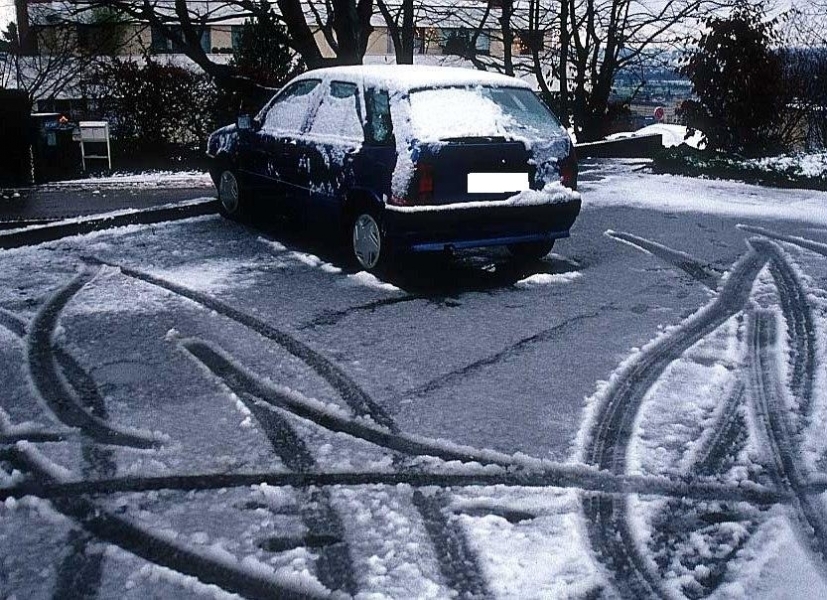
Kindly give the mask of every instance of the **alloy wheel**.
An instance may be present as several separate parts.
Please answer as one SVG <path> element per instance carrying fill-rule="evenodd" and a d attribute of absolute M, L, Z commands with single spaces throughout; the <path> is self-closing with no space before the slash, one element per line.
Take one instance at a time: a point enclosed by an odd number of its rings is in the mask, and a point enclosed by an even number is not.
<path fill-rule="evenodd" d="M 379 262 L 382 249 L 381 231 L 379 225 L 372 215 L 366 214 L 361 214 L 354 222 L 352 239 L 354 255 L 362 267 L 368 270 L 374 269 Z"/>
<path fill-rule="evenodd" d="M 236 177 L 231 171 L 223 171 L 220 178 L 219 187 L 219 199 L 223 207 L 227 214 L 233 214 L 238 210 L 239 204 L 239 189 Z"/>

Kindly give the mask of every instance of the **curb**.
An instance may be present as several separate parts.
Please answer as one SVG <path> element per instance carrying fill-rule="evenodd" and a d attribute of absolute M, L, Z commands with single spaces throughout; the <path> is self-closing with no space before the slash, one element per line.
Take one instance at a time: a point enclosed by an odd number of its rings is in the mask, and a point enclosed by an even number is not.
<path fill-rule="evenodd" d="M 130 225 L 141 224 L 150 224 L 177 220 L 218 213 L 218 201 L 213 199 L 175 205 L 170 205 L 138 211 L 108 213 L 77 219 L 59 221 L 42 225 L 42 221 L 22 222 L 23 227 L 0 232 L 0 249 L 9 249 L 35 245 L 68 237 Z"/>

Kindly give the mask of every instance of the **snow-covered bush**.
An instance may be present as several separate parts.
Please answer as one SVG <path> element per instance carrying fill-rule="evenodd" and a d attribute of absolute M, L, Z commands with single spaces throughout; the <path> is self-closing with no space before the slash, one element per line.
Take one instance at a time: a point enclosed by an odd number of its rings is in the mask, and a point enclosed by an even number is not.
<path fill-rule="evenodd" d="M 702 151 L 684 145 L 665 149 L 654 158 L 653 168 L 656 172 L 724 179 L 730 179 L 777 187 L 827 190 L 827 152 L 784 154 L 761 158 L 749 158 L 735 154 L 718 151 Z"/>

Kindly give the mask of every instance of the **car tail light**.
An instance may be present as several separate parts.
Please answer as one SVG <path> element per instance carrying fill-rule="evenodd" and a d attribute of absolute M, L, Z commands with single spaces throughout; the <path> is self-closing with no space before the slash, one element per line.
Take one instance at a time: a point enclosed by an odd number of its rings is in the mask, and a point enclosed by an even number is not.
<path fill-rule="evenodd" d="M 434 184 L 433 167 L 430 163 L 419 162 L 416 166 L 411 188 L 406 196 L 392 196 L 390 200 L 390 205 L 401 206 L 405 206 L 431 204 L 433 200 Z"/>
<path fill-rule="evenodd" d="M 561 162 L 559 171 L 561 184 L 573 190 L 577 190 L 577 161 L 574 148 L 573 147 L 567 157 Z"/>
<path fill-rule="evenodd" d="M 416 175 L 415 179 L 417 188 L 416 204 L 430 204 L 433 199 L 434 186 L 433 165 L 428 163 L 418 162 L 416 168 Z"/>

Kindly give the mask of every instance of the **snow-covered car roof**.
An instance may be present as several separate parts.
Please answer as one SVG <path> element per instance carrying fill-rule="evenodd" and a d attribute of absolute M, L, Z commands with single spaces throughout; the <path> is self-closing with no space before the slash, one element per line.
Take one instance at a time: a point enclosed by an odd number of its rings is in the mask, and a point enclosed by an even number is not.
<path fill-rule="evenodd" d="M 450 67 L 411 65 L 359 65 L 322 68 L 310 71 L 299 76 L 295 80 L 325 78 L 356 83 L 363 83 L 367 86 L 374 86 L 394 91 L 406 91 L 418 88 L 481 85 L 517 87 L 531 89 L 529 84 L 519 79 L 499 74 L 473 69 Z"/>

